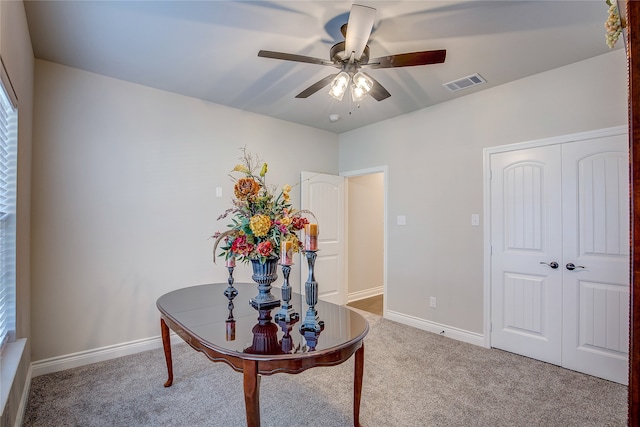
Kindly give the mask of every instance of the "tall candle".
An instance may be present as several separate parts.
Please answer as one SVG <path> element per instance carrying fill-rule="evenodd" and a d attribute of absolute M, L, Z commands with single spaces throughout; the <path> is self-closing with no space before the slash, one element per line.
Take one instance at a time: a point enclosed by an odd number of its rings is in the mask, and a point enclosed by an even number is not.
<path fill-rule="evenodd" d="M 293 265 L 293 241 L 282 241 L 281 244 L 281 250 L 280 265 Z"/>
<path fill-rule="evenodd" d="M 314 236 L 318 236 L 319 233 L 318 228 L 318 224 L 312 223 L 308 223 L 310 224 L 305 224 L 305 232 L 307 235 Z"/>
<path fill-rule="evenodd" d="M 304 246 L 305 250 L 309 251 L 313 251 L 318 250 L 318 236 L 319 232 L 317 224 L 305 224 L 305 242 Z"/>
<path fill-rule="evenodd" d="M 226 323 L 226 341 L 233 341 L 235 340 L 236 330 L 236 324 L 235 320 L 227 320 Z"/>
<path fill-rule="evenodd" d="M 226 267 L 235 267 L 236 265 L 236 261 L 234 256 L 230 256 L 232 257 L 227 258 L 225 263 Z"/>

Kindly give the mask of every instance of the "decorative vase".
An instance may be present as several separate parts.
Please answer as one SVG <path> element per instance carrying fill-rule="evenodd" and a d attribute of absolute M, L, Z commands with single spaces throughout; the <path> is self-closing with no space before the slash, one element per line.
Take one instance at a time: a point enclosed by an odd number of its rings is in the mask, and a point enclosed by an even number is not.
<path fill-rule="evenodd" d="M 270 310 L 259 310 L 258 322 L 252 329 L 252 333 L 253 337 L 251 346 L 244 349 L 244 353 L 257 354 L 266 354 L 270 355 L 277 354 L 282 354 L 283 352 L 278 341 L 278 326 L 272 322 L 272 318 L 270 314 Z"/>
<path fill-rule="evenodd" d="M 253 271 L 252 279 L 258 284 L 258 295 L 255 297 L 250 299 L 250 303 L 256 310 L 269 310 L 280 306 L 280 300 L 276 299 L 271 293 L 271 285 L 277 278 L 278 258 L 267 258 L 263 264 L 259 259 L 251 260 Z"/>

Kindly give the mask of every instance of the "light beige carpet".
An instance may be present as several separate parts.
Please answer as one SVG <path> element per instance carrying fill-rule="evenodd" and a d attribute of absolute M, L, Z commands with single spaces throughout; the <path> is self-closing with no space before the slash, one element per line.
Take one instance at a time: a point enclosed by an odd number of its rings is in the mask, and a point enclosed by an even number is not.
<path fill-rule="evenodd" d="M 402 325 L 367 313 L 371 328 L 365 342 L 365 374 L 361 412 L 362 425 L 370 427 L 429 426 L 625 426 L 627 417 L 627 387 L 499 350 L 482 348 Z M 165 389 L 166 371 L 163 353 L 160 349 L 34 378 L 23 426 L 245 426 L 242 376 L 223 363 L 213 363 L 175 338 L 174 345 L 174 386 Z M 353 363 L 351 359 L 338 367 L 315 368 L 298 375 L 278 374 L 262 378 L 260 399 L 263 426 L 311 426 L 338 427 L 352 425 L 352 391 Z"/>

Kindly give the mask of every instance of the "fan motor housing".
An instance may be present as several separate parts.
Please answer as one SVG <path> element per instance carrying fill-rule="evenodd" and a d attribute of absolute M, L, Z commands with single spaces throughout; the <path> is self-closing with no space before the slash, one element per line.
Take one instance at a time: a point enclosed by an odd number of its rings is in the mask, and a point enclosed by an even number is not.
<path fill-rule="evenodd" d="M 330 52 L 330 59 L 337 65 L 343 65 L 346 60 L 348 60 L 349 56 L 345 57 L 345 46 L 346 42 L 343 41 L 336 44 L 331 47 Z M 370 46 L 366 45 L 360 58 L 356 60 L 358 63 L 363 65 L 368 63 L 369 57 L 369 47 Z"/>

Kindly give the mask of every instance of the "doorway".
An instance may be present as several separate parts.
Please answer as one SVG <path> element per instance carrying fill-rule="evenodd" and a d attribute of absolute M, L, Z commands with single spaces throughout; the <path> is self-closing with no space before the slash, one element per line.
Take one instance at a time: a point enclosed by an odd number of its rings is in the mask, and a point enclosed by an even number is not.
<path fill-rule="evenodd" d="M 383 316 L 385 311 L 386 267 L 385 249 L 386 245 L 386 172 L 386 167 L 381 167 L 344 173 L 345 180 L 346 194 L 347 254 L 348 263 L 347 274 L 347 301 L 349 306 Z"/>

